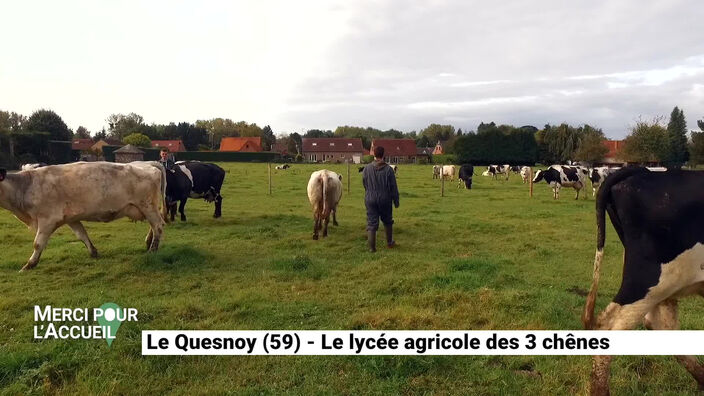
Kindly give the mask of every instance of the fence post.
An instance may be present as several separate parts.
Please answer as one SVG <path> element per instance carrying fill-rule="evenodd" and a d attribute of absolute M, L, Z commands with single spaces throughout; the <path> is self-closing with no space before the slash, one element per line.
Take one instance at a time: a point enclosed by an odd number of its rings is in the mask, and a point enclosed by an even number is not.
<path fill-rule="evenodd" d="M 349 195 L 350 191 L 350 163 L 348 159 L 347 164 L 347 192 Z"/>
<path fill-rule="evenodd" d="M 271 171 L 271 163 L 268 163 L 268 195 L 270 195 L 272 194 Z"/>
<path fill-rule="evenodd" d="M 533 196 L 533 171 L 531 166 L 529 173 L 529 197 L 532 198 Z"/>

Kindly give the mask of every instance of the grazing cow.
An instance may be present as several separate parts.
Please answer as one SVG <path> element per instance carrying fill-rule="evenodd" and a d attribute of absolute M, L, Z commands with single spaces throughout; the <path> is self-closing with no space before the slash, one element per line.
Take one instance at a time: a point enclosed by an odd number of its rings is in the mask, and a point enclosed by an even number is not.
<path fill-rule="evenodd" d="M 463 181 L 466 189 L 471 189 L 472 184 L 472 180 L 474 169 L 471 164 L 464 164 L 460 166 L 458 180 L 458 189 L 462 186 Z"/>
<path fill-rule="evenodd" d="M 487 168 L 487 172 L 491 175 L 493 179 L 497 179 L 497 175 L 505 175 L 507 180 L 509 179 L 510 167 L 511 169 L 510 165 L 489 165 Z"/>
<path fill-rule="evenodd" d="M 586 173 L 582 167 L 561 165 L 551 165 L 548 169 L 536 171 L 533 183 L 536 183 L 542 180 L 544 180 L 552 187 L 554 199 L 559 199 L 559 191 L 562 186 L 569 187 L 573 187 L 576 191 L 576 195 L 575 199 L 578 199 L 580 190 L 585 186 Z"/>
<path fill-rule="evenodd" d="M 277 170 L 286 170 L 286 169 L 290 168 L 290 165 L 286 164 L 282 164 L 284 165 L 278 165 L 274 168 Z"/>
<path fill-rule="evenodd" d="M 21 170 L 29 170 L 47 166 L 47 164 L 42 162 L 38 163 L 29 163 L 21 165 Z"/>
<path fill-rule="evenodd" d="M 521 174 L 523 184 L 527 183 L 529 180 L 531 172 L 531 168 L 527 166 L 523 166 L 520 171 L 520 176 Z"/>
<path fill-rule="evenodd" d="M 187 200 L 189 198 L 193 188 L 193 177 L 190 171 L 184 164 L 175 164 L 172 168 L 166 170 L 166 190 L 165 203 L 167 212 L 170 216 L 170 221 L 174 222 L 176 211 L 177 203 L 179 203 L 178 209 L 181 221 L 186 221 L 186 217 L 184 211 Z"/>
<path fill-rule="evenodd" d="M 678 298 L 690 295 L 704 295 L 704 176 L 704 172 L 673 170 L 666 172 L 652 172 L 642 167 L 627 167 L 610 175 L 601 186 L 596 198 L 597 244 L 593 272 L 593 280 L 581 319 L 586 329 L 613 330 L 631 330 L 643 321 L 647 329 L 664 330 L 675 330 L 679 328 L 678 313 Z M 624 260 L 621 285 L 617 294 L 594 322 L 594 310 L 605 243 L 605 211 L 609 214 L 613 226 L 624 247 Z M 611 356 L 594 356 L 591 378 L 591 394 L 608 395 Z M 704 367 L 692 356 L 676 356 L 678 360 L 697 381 L 700 390 L 704 389 Z"/>
<path fill-rule="evenodd" d="M 593 196 L 596 196 L 596 193 L 601 184 L 602 184 L 608 175 L 621 168 L 596 167 L 589 170 L 589 178 L 592 184 L 593 190 Z"/>
<path fill-rule="evenodd" d="M 510 171 L 515 174 L 520 174 L 521 168 L 521 166 L 516 165 L 514 166 L 510 166 Z"/>
<path fill-rule="evenodd" d="M 33 253 L 22 270 L 35 268 L 52 233 L 63 225 L 68 225 L 88 249 L 91 257 L 97 257 L 97 251 L 81 222 L 86 221 L 109 222 L 121 217 L 127 217 L 133 220 L 147 220 L 150 224 L 150 230 L 146 238 L 146 244 L 149 251 L 157 251 L 165 223 L 159 209 L 163 205 L 166 185 L 164 168 L 157 162 L 136 162 L 125 164 L 102 162 L 79 162 L 70 164 L 50 166 L 8 174 L 5 169 L 0 169 L 0 206 L 8 210 L 31 229 L 36 231 Z"/>
<path fill-rule="evenodd" d="M 433 179 L 439 179 L 440 177 L 441 170 L 441 166 L 439 165 L 433 165 L 432 170 L 433 168 Z"/>
<path fill-rule="evenodd" d="M 192 187 L 187 196 L 191 198 L 201 198 L 208 202 L 215 202 L 215 209 L 213 217 L 217 218 L 221 217 L 222 197 L 220 193 L 226 172 L 216 164 L 194 161 L 178 161 L 176 165 L 181 165 L 187 169 L 181 168 L 187 176 L 186 170 L 190 172 Z M 186 220 L 182 213 L 182 220 Z M 185 201 L 182 201 L 182 205 L 185 205 Z"/>
<path fill-rule="evenodd" d="M 326 170 L 320 170 L 312 173 L 308 183 L 307 189 L 308 197 L 313 209 L 314 222 L 313 239 L 317 240 L 321 226 L 323 229 L 323 237 L 327 237 L 327 232 L 330 214 L 332 214 L 333 220 L 333 225 L 337 226 L 336 213 L 336 209 L 342 195 L 342 176 L 332 171 Z"/>
<path fill-rule="evenodd" d="M 445 179 L 449 178 L 450 181 L 454 181 L 454 177 L 456 172 L 456 167 L 453 165 L 443 165 L 441 168 L 441 176 L 444 180 Z"/>

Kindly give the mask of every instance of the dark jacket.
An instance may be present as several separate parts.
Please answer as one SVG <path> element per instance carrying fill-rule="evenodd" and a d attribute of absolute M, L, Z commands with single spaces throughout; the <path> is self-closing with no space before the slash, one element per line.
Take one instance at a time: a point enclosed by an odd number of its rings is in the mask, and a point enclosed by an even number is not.
<path fill-rule="evenodd" d="M 363 174 L 363 183 L 365 190 L 365 201 L 377 203 L 393 202 L 395 206 L 399 206 L 399 194 L 396 182 L 395 174 L 390 166 L 389 166 L 382 160 L 376 160 L 364 167 Z"/>

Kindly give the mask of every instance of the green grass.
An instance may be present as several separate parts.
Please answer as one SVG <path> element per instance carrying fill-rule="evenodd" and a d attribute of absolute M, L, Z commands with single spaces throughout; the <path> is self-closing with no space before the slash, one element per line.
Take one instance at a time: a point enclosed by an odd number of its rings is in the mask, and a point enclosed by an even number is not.
<path fill-rule="evenodd" d="M 6 211 L 0 212 L 0 393 L 201 394 L 585 394 L 591 365 L 589 357 L 513 356 L 459 357 L 321 357 L 175 357 L 141 356 L 141 331 L 151 329 L 483 329 L 579 329 L 584 297 L 578 295 L 590 286 L 595 240 L 594 199 L 574 201 L 572 190 L 566 188 L 556 202 L 546 184 L 536 185 L 533 199 L 516 175 L 507 182 L 476 176 L 471 192 L 446 182 L 444 199 L 440 197 L 440 181 L 431 179 L 431 166 L 400 166 L 398 178 L 402 206 L 394 212 L 397 249 L 380 248 L 375 255 L 366 251 L 365 217 L 361 176 L 352 166 L 351 193 L 345 192 L 338 210 L 339 227 L 330 226 L 329 238 L 312 241 L 312 216 L 305 189 L 310 173 L 322 166 L 294 165 L 289 171 L 273 171 L 273 195 L 267 196 L 266 164 L 227 164 L 222 219 L 212 219 L 213 207 L 200 200 L 190 200 L 186 208 L 189 222 L 168 224 L 159 253 L 144 253 L 145 222 L 85 223 L 101 257 L 93 260 L 67 227 L 54 234 L 35 271 L 17 273 L 31 253 L 33 235 Z M 139 309 L 139 322 L 123 324 L 110 350 L 104 341 L 32 340 L 33 306 L 96 307 L 107 301 Z M 616 357 L 611 380 L 613 394 L 691 394 L 696 384 L 671 357 Z M 614 232 L 609 229 L 597 309 L 601 310 L 615 293 L 620 283 L 622 248 Z M 680 305 L 683 329 L 704 328 L 704 312 L 698 300 L 687 300 Z M 343 165 L 326 165 L 330 169 L 347 174 Z"/>

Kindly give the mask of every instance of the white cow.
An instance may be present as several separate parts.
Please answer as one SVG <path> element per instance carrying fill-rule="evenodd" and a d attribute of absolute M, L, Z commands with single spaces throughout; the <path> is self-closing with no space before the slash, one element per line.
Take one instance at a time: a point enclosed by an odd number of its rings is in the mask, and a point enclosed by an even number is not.
<path fill-rule="evenodd" d="M 49 166 L 7 174 L 6 169 L 0 169 L 0 207 L 8 210 L 31 229 L 36 231 L 33 253 L 22 270 L 35 268 L 52 233 L 63 225 L 68 225 L 89 250 L 91 257 L 97 257 L 97 251 L 81 222 L 86 221 L 109 222 L 121 217 L 127 217 L 133 220 L 148 220 L 150 227 L 146 240 L 148 251 L 157 251 L 163 230 L 165 211 L 164 205 L 166 182 L 164 168 L 157 162 L 135 162 L 126 164 L 103 162 L 79 162 L 70 164 Z M 160 214 L 160 205 L 164 212 Z"/>
<path fill-rule="evenodd" d="M 531 168 L 527 166 L 523 166 L 520 170 L 520 176 L 521 174 L 523 184 L 527 183 L 529 180 L 531 172 Z"/>
<path fill-rule="evenodd" d="M 433 179 L 438 179 L 440 178 L 441 170 L 441 166 L 439 165 L 433 165 L 432 170 L 433 168 Z"/>
<path fill-rule="evenodd" d="M 342 195 L 342 176 L 332 171 L 326 169 L 313 172 L 309 180 L 307 188 L 308 197 L 313 209 L 314 223 L 313 239 L 317 241 L 320 228 L 323 227 L 323 237 L 326 237 L 330 214 L 332 214 L 333 220 L 333 225 L 337 226 L 336 213 L 336 209 Z"/>
<path fill-rule="evenodd" d="M 444 179 L 449 178 L 450 181 L 454 181 L 454 177 L 456 173 L 456 167 L 453 165 L 443 165 L 441 169 L 441 177 Z"/>

